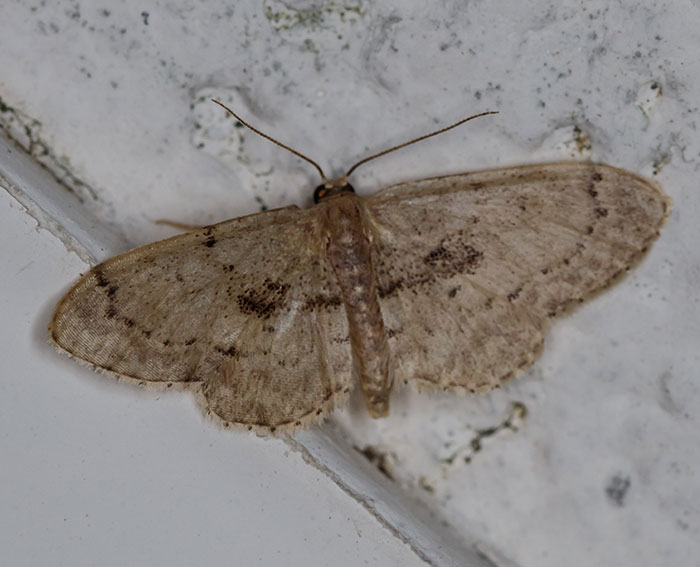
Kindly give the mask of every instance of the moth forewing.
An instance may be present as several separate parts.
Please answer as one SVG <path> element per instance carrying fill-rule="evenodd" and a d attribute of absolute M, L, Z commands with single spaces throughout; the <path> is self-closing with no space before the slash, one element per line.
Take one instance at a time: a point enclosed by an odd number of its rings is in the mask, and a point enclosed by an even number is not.
<path fill-rule="evenodd" d="M 464 174 L 398 185 L 369 198 L 367 207 L 377 227 L 374 254 L 376 286 L 389 338 L 392 366 L 396 380 L 406 383 L 414 381 L 433 388 L 481 391 L 492 388 L 531 364 L 542 345 L 547 319 L 605 287 L 637 261 L 659 233 L 671 204 L 656 185 L 628 172 L 600 164 L 580 163 L 553 163 Z"/>

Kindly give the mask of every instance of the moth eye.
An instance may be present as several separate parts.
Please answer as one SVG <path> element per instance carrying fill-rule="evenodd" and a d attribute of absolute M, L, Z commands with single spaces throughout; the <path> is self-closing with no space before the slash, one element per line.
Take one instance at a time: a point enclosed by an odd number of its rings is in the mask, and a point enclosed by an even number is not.
<path fill-rule="evenodd" d="M 325 185 L 320 185 L 315 189 L 313 198 L 314 204 L 318 204 L 321 200 L 325 198 L 330 194 L 336 195 L 341 193 L 350 192 L 355 193 L 354 187 L 348 183 L 347 183 L 340 187 L 333 187 L 329 188 Z"/>
<path fill-rule="evenodd" d="M 326 196 L 327 192 L 327 190 L 324 185 L 319 185 L 315 190 L 313 196 L 313 198 L 314 204 L 318 204 L 322 198 Z"/>

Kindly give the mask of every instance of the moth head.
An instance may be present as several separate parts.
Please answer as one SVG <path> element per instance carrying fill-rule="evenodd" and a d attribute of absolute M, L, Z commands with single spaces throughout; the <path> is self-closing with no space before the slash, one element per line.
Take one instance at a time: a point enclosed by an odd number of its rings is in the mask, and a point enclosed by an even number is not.
<path fill-rule="evenodd" d="M 354 193 L 355 191 L 353 187 L 348 183 L 347 176 L 342 177 L 325 181 L 315 189 L 313 197 L 314 204 L 317 204 L 321 201 L 334 196 L 349 192 Z"/>

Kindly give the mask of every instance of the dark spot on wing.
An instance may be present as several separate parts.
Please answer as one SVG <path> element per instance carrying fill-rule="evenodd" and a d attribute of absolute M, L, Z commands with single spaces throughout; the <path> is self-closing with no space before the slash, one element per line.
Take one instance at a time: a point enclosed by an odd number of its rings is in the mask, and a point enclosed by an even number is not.
<path fill-rule="evenodd" d="M 595 215 L 600 218 L 607 217 L 608 213 L 608 209 L 601 207 L 596 207 L 594 210 Z"/>
<path fill-rule="evenodd" d="M 120 322 L 124 324 L 128 329 L 134 328 L 136 325 L 135 321 L 131 318 L 125 316 L 121 316 L 113 303 L 110 304 L 105 311 L 105 316 L 109 319 L 115 319 Z M 149 337 L 152 331 L 140 331 L 148 337 Z"/>
<path fill-rule="evenodd" d="M 206 246 L 210 248 L 214 246 L 217 242 L 216 238 L 212 236 L 210 236 L 202 243 Z"/>
<path fill-rule="evenodd" d="M 266 279 L 264 283 L 266 287 L 269 291 L 276 292 L 281 290 L 284 288 L 289 287 L 282 284 Z M 286 292 L 286 289 L 283 290 Z"/>
<path fill-rule="evenodd" d="M 424 257 L 423 261 L 435 269 L 438 275 L 446 276 L 448 277 L 458 273 L 475 274 L 483 258 L 483 253 L 477 250 L 471 245 L 462 243 L 458 241 L 450 243 L 450 247 L 446 247 L 448 239 L 445 239 L 441 245 L 433 249 Z"/>
<path fill-rule="evenodd" d="M 449 258 L 451 254 L 443 247 L 441 246 L 434 249 L 425 257 L 424 261 L 429 264 L 434 265 L 440 261 Z"/>
<path fill-rule="evenodd" d="M 191 346 L 193 344 L 197 341 L 197 337 L 193 337 L 189 339 L 183 343 L 187 346 Z"/>
<path fill-rule="evenodd" d="M 382 298 L 388 297 L 395 294 L 403 288 L 404 282 L 404 278 L 400 278 L 390 281 L 386 285 L 377 284 L 377 292 L 379 297 Z"/>
<path fill-rule="evenodd" d="M 109 286 L 106 292 L 106 293 L 109 299 L 113 298 L 119 288 L 117 285 L 112 285 L 110 286 Z"/>
<path fill-rule="evenodd" d="M 99 266 L 94 269 L 94 274 L 97 281 L 97 287 L 105 287 L 109 285 L 109 281 L 100 267 Z"/>
<path fill-rule="evenodd" d="M 216 352 L 223 354 L 230 357 L 234 357 L 234 358 L 238 356 L 238 351 L 235 345 L 234 346 L 233 344 L 228 347 L 224 347 L 220 346 L 215 347 Z"/>
<path fill-rule="evenodd" d="M 379 299 L 384 299 L 409 291 L 415 294 L 421 287 L 433 285 L 437 280 L 450 278 L 459 274 L 475 274 L 484 258 L 484 254 L 466 241 L 471 237 L 464 231 L 460 230 L 444 238 L 434 247 L 406 267 L 397 267 L 383 258 L 390 258 L 399 252 L 389 244 L 380 244 L 372 256 L 375 263 L 376 288 Z M 449 298 L 456 297 L 460 287 L 454 285 L 446 291 Z"/>
<path fill-rule="evenodd" d="M 260 318 L 267 319 L 277 311 L 283 304 L 289 285 L 266 279 L 260 287 L 247 289 L 241 294 L 236 297 L 239 309 L 243 314 L 254 315 Z"/>
<path fill-rule="evenodd" d="M 321 308 L 334 308 L 339 306 L 343 303 L 341 297 L 337 295 L 332 295 L 319 294 L 308 298 L 304 304 L 304 310 L 317 310 Z"/>
<path fill-rule="evenodd" d="M 517 299 L 522 291 L 523 287 L 522 285 L 521 285 L 512 292 L 508 294 L 507 299 L 512 302 Z"/>
<path fill-rule="evenodd" d="M 599 193 L 598 192 L 595 187 L 596 183 L 600 182 L 603 178 L 601 174 L 596 172 L 591 175 L 591 177 L 587 187 L 587 191 L 590 196 L 595 200 Z"/>

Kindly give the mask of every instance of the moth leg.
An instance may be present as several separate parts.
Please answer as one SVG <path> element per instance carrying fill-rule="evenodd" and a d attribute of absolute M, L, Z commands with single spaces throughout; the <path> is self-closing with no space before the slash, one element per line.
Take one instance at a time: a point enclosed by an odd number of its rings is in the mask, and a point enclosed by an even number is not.
<path fill-rule="evenodd" d="M 196 225 L 192 225 L 164 219 L 159 219 L 153 222 L 158 225 L 165 226 L 169 226 L 173 228 L 187 232 L 189 232 L 203 229 L 205 226 Z"/>

